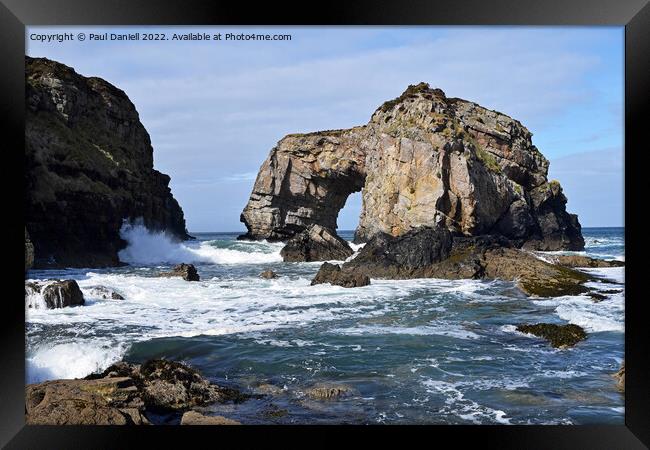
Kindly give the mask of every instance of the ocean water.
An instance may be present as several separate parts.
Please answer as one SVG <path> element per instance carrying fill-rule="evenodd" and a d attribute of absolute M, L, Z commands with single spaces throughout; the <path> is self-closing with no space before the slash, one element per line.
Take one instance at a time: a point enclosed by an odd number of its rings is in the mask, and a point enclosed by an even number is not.
<path fill-rule="evenodd" d="M 510 282 L 496 281 L 419 279 L 399 281 L 373 279 L 370 286 L 351 289 L 328 285 L 309 286 L 321 263 L 283 263 L 279 254 L 282 244 L 236 241 L 237 233 L 193 233 L 198 239 L 178 244 L 138 226 L 122 230 L 130 246 L 119 256 L 131 265 L 119 268 L 29 271 L 29 279 L 70 278 L 77 280 L 86 298 L 86 306 L 53 310 L 43 309 L 38 296 L 28 299 L 32 307 L 26 308 L 27 382 L 82 377 L 122 359 L 138 363 L 151 358 L 165 358 L 186 362 L 213 381 L 255 394 L 265 385 L 275 385 L 276 395 L 252 399 L 239 404 L 212 405 L 204 413 L 224 415 L 246 423 L 461 424 L 623 424 L 624 402 L 611 375 L 618 370 L 624 355 L 624 292 L 613 293 L 597 304 L 585 295 L 552 299 L 529 299 Z M 587 329 L 588 338 L 571 349 L 557 351 L 541 339 L 514 331 L 517 324 L 538 322 L 575 323 Z M 624 228 L 584 228 L 587 256 L 624 259 Z M 304 395 L 309 388 L 320 383 L 345 385 L 350 393 L 337 401 L 315 401 Z M 194 262 L 201 277 L 199 283 L 155 276 L 178 262 Z M 624 268 L 593 269 L 592 271 L 617 283 L 604 285 L 605 290 L 624 290 Z M 106 286 L 121 293 L 126 300 L 105 300 L 93 296 L 93 286 Z M 269 268 L 280 274 L 278 279 L 260 279 L 259 273 Z M 353 232 L 340 232 L 341 236 L 351 241 Z M 176 416 L 157 418 L 173 424 Z"/>

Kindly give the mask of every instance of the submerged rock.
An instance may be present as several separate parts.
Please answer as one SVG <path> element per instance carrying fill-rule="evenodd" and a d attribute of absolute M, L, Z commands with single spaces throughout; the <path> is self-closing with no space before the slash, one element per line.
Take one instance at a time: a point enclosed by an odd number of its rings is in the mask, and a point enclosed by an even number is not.
<path fill-rule="evenodd" d="M 337 216 L 351 193 L 361 191 L 363 200 L 360 222 L 355 234 L 355 242 L 365 242 L 382 233 L 398 237 L 420 227 L 443 227 L 454 233 L 470 236 L 492 234 L 506 237 L 519 247 L 542 250 L 580 250 L 585 248 L 578 217 L 566 212 L 566 200 L 559 182 L 547 179 L 549 162 L 532 143 L 532 135 L 519 121 L 466 100 L 448 97 L 439 89 L 433 89 L 426 83 L 410 86 L 398 98 L 384 103 L 373 113 L 368 124 L 347 129 L 287 135 L 277 143 L 261 166 L 248 202 L 240 217 L 249 232 L 243 237 L 251 239 L 288 240 L 315 224 L 335 231 Z"/>
<path fill-rule="evenodd" d="M 241 425 L 241 423 L 235 420 L 229 419 L 222 416 L 207 416 L 200 413 L 196 411 L 187 411 L 182 416 L 180 424 L 183 425 Z"/>
<path fill-rule="evenodd" d="M 624 392 L 625 390 L 625 361 L 623 361 L 621 368 L 613 375 L 614 377 L 617 381 L 617 386 L 620 391 Z"/>
<path fill-rule="evenodd" d="M 336 384 L 337 385 L 329 384 L 318 384 L 311 387 L 305 391 L 305 395 L 311 399 L 320 400 L 336 400 L 352 394 L 353 390 L 349 386 Z"/>
<path fill-rule="evenodd" d="M 170 272 L 164 272 L 159 274 L 160 277 L 181 277 L 187 281 L 200 281 L 200 278 L 196 269 L 194 265 L 182 263 L 174 266 Z"/>
<path fill-rule="evenodd" d="M 34 247 L 34 267 L 99 267 L 119 265 L 118 253 L 126 244 L 119 235 L 124 219 L 131 221 L 141 218 L 143 225 L 154 230 L 163 230 L 180 240 L 188 238 L 182 209 L 172 195 L 169 187 L 170 177 L 153 169 L 153 150 L 149 135 L 142 124 L 136 108 L 123 91 L 100 78 L 82 76 L 66 65 L 44 58 L 25 57 L 25 182 L 24 197 L 26 228 Z"/>
<path fill-rule="evenodd" d="M 572 268 L 576 267 L 593 268 L 623 267 L 625 266 L 624 261 L 599 259 L 578 255 L 561 255 L 550 257 L 555 263 L 563 266 Z"/>
<path fill-rule="evenodd" d="M 277 273 L 271 270 L 266 270 L 261 273 L 260 272 L 260 277 L 266 279 L 273 279 L 278 277 Z"/>
<path fill-rule="evenodd" d="M 319 225 L 310 225 L 307 229 L 290 239 L 282 249 L 280 253 L 285 262 L 303 262 L 337 260 L 344 260 L 352 255 L 354 252 L 346 241 L 341 238 L 332 231 Z"/>
<path fill-rule="evenodd" d="M 352 268 L 345 268 L 343 269 L 338 265 L 325 262 L 320 268 L 316 275 L 311 282 L 312 286 L 317 284 L 328 283 L 348 288 L 366 286 L 370 284 L 370 278 L 366 275 Z"/>
<path fill-rule="evenodd" d="M 85 301 L 82 293 L 76 281 L 74 280 L 64 280 L 50 283 L 40 288 L 36 287 L 37 292 L 40 292 L 47 308 L 50 309 L 60 308 L 72 306 L 84 305 Z M 33 283 L 29 286 L 34 290 L 34 285 Z"/>
<path fill-rule="evenodd" d="M 587 337 L 584 329 L 577 325 L 572 324 L 562 325 L 543 323 L 537 324 L 523 324 L 516 327 L 517 331 L 534 335 L 545 339 L 549 341 L 554 348 L 567 348 L 573 346 Z"/>

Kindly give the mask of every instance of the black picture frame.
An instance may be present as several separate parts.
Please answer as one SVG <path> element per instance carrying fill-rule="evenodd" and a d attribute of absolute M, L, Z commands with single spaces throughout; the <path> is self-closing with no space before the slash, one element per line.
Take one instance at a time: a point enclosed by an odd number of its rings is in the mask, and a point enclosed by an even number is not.
<path fill-rule="evenodd" d="M 650 96 L 650 7 L 647 0 L 557 0 L 538 2 L 531 0 L 379 1 L 330 2 L 310 5 L 303 3 L 295 5 L 267 2 L 254 5 L 247 2 L 222 2 L 158 0 L 101 2 L 96 0 L 0 0 L 0 47 L 2 52 L 1 105 L 2 122 L 6 125 L 3 142 L 3 182 L 9 182 L 8 172 L 14 172 L 15 180 L 5 187 L 7 219 L 13 217 L 9 239 L 13 244 L 6 285 L 12 285 L 3 308 L 2 355 L 0 370 L 0 444 L 9 448 L 129 448 L 136 442 L 151 444 L 154 440 L 168 444 L 186 444 L 192 439 L 203 438 L 214 445 L 221 444 L 224 437 L 235 438 L 249 448 L 254 437 L 261 438 L 266 445 L 275 441 L 287 446 L 293 442 L 311 445 L 315 433 L 322 434 L 322 444 L 336 445 L 341 439 L 338 430 L 322 427 L 62 427 L 26 426 L 24 417 L 25 343 L 24 305 L 15 298 L 24 288 L 17 273 L 24 255 L 23 244 L 22 196 L 16 192 L 23 179 L 22 173 L 11 168 L 22 167 L 24 151 L 24 65 L 26 25 L 404 25 L 625 25 L 625 207 L 626 261 L 625 355 L 626 367 L 625 426 L 501 426 L 349 427 L 345 429 L 367 435 L 376 433 L 381 439 L 396 434 L 401 443 L 405 435 L 414 440 L 414 430 L 425 443 L 439 444 L 443 438 L 456 447 L 472 442 L 483 447 L 542 449 L 580 448 L 605 449 L 647 448 L 650 443 L 650 404 L 649 337 L 639 268 L 646 231 L 640 225 L 643 197 L 648 185 L 641 158 L 648 150 L 643 111 L 647 113 Z"/>

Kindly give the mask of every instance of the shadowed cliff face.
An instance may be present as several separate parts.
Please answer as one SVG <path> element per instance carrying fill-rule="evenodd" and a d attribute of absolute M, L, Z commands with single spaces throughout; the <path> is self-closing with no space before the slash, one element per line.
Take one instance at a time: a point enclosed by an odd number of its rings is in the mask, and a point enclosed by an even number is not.
<path fill-rule="evenodd" d="M 401 96 L 382 105 L 375 111 L 367 125 L 350 129 L 287 136 L 278 143 L 260 169 L 250 199 L 240 218 L 249 231 L 243 238 L 286 240 L 313 223 L 335 230 L 338 213 L 350 193 L 362 190 L 363 205 L 356 237 L 357 242 L 364 242 L 381 232 L 399 236 L 422 226 L 442 226 L 457 234 L 469 236 L 492 234 L 502 235 L 514 241 L 516 245 L 538 250 L 583 249 L 584 244 L 577 216 L 566 213 L 566 199 L 558 182 L 547 180 L 548 162 L 531 142 L 531 133 L 519 122 L 505 115 L 464 100 L 446 97 L 442 91 L 421 83 L 407 89 Z"/>
<path fill-rule="evenodd" d="M 170 177 L 153 169 L 153 151 L 148 134 L 140 122 L 137 111 L 124 92 L 101 79 L 81 77 L 70 67 L 42 58 L 26 57 L 26 124 L 25 191 L 26 227 L 34 246 L 34 267 L 57 266 L 82 267 L 112 266 L 119 263 L 117 253 L 126 244 L 119 238 L 119 230 L 124 219 L 131 220 L 142 218 L 145 225 L 153 229 L 165 230 L 180 239 L 187 238 L 183 213 L 168 186 Z"/>

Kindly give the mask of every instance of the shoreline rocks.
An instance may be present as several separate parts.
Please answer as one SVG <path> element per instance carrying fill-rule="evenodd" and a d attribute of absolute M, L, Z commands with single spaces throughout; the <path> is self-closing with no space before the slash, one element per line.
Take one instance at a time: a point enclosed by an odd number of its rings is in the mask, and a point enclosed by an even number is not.
<path fill-rule="evenodd" d="M 48 309 L 52 309 L 85 305 L 85 300 L 83 294 L 75 280 L 55 280 L 57 281 L 34 282 L 25 282 L 25 300 L 27 308 L 35 308 L 44 307 Z"/>
<path fill-rule="evenodd" d="M 248 202 L 240 218 L 249 231 L 240 238 L 287 241 L 315 224 L 335 231 L 337 217 L 349 194 L 362 190 L 363 201 L 359 225 L 355 233 L 355 243 L 367 242 L 380 233 L 398 237 L 420 227 L 443 227 L 453 233 L 466 236 L 499 235 L 509 239 L 515 247 L 533 250 L 583 250 L 584 244 L 578 217 L 565 211 L 567 200 L 558 181 L 547 179 L 549 162 L 532 143 L 532 134 L 519 121 L 466 100 L 448 97 L 439 89 L 432 89 L 426 82 L 408 87 L 398 98 L 384 103 L 375 111 L 367 124 L 347 129 L 288 135 L 278 142 L 260 168 Z"/>
<path fill-rule="evenodd" d="M 548 340 L 554 348 L 564 349 L 575 346 L 579 342 L 587 338 L 587 336 L 583 328 L 577 325 L 572 324 L 562 325 L 542 323 L 536 324 L 523 324 L 516 327 L 517 331 L 533 335 Z"/>
<path fill-rule="evenodd" d="M 625 267 L 625 262 L 617 260 L 609 260 L 597 259 L 580 255 L 560 255 L 551 257 L 551 259 L 554 263 L 565 267 L 576 268 L 598 268 L 621 267 Z"/>
<path fill-rule="evenodd" d="M 366 275 L 352 268 L 343 268 L 338 265 L 325 262 L 319 269 L 316 275 L 311 282 L 312 286 L 317 284 L 328 283 L 348 288 L 366 286 L 370 284 L 370 278 Z"/>
<path fill-rule="evenodd" d="M 354 252 L 346 241 L 341 238 L 334 232 L 319 225 L 311 225 L 300 233 L 291 238 L 282 249 L 280 253 L 285 262 L 304 262 L 338 260 L 344 260 L 351 256 Z"/>
<path fill-rule="evenodd" d="M 161 277 L 180 277 L 187 281 L 200 281 L 199 275 L 194 265 L 190 264 L 183 263 L 173 266 L 171 271 L 167 272 L 163 272 L 158 275 Z"/>
<path fill-rule="evenodd" d="M 234 389 L 221 387 L 212 384 L 195 370 L 177 362 L 162 360 L 150 360 L 141 365 L 119 362 L 107 368 L 104 372 L 90 375 L 83 379 L 47 381 L 26 386 L 26 422 L 31 425 L 100 425 L 151 424 L 146 413 L 185 411 L 198 406 L 205 406 L 216 402 L 241 401 L 248 397 Z M 191 414 L 185 421 L 201 420 L 198 416 Z M 217 420 L 208 417 L 204 420 Z"/>

